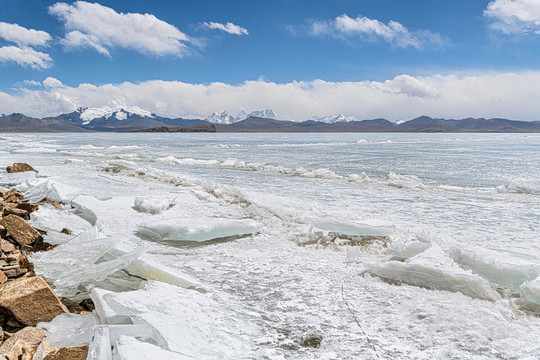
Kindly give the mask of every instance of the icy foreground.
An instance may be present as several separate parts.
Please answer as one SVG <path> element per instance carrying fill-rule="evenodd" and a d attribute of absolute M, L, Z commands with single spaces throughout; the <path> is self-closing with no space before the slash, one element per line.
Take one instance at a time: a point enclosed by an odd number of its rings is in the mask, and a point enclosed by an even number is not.
<path fill-rule="evenodd" d="M 46 240 L 60 245 L 51 251 L 34 255 L 35 272 L 47 279 L 58 294 L 79 300 L 91 298 L 97 308 L 89 315 L 65 314 L 41 325 L 53 347 L 90 345 L 90 359 L 357 359 L 536 358 L 540 352 L 540 290 L 537 258 L 534 248 L 516 240 L 510 252 L 498 243 L 491 221 L 475 228 L 459 217 L 488 216 L 484 198 L 512 200 L 516 194 L 465 196 L 460 209 L 450 209 L 448 203 L 459 203 L 458 196 L 403 181 L 400 186 L 389 185 L 386 175 L 379 183 L 363 183 L 320 178 L 233 169 L 246 179 L 253 175 L 255 182 L 241 187 L 213 182 L 200 175 L 219 167 L 209 161 L 178 162 L 165 169 L 151 167 L 161 159 L 178 154 L 149 151 L 97 143 L 90 156 L 80 157 L 61 155 L 51 160 L 39 154 L 29 155 L 28 162 L 43 161 L 36 178 L 13 179 L 0 172 L 0 186 L 7 187 L 16 180 L 26 184 L 25 192 L 39 197 L 58 196 L 68 205 L 66 211 L 56 211 L 44 205 L 31 222 L 47 231 Z M 496 209 L 509 225 L 512 217 L 521 198 L 517 198 L 510 211 Z M 368 204 L 360 207 L 351 196 L 346 203 L 338 200 L 349 192 Z M 445 212 L 432 211 L 432 203 L 440 207 L 445 200 Z M 473 241 L 488 233 L 489 243 Z M 60 233 L 63 227 L 73 230 L 71 235 Z M 415 197 L 414 208 L 408 200 Z"/>

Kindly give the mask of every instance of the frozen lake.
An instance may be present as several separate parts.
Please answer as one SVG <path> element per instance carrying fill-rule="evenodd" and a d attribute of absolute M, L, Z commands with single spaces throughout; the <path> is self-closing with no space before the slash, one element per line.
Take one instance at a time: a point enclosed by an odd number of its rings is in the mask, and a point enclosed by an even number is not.
<path fill-rule="evenodd" d="M 72 206 L 60 215 L 45 207 L 31 220 L 48 231 L 49 242 L 64 243 L 54 255 L 36 255 L 36 266 L 58 291 L 72 297 L 84 298 L 93 287 L 114 292 L 94 291 L 93 297 L 107 305 L 109 313 L 90 319 L 86 326 L 107 328 L 117 359 L 136 359 L 138 354 L 163 352 L 163 358 L 238 359 L 540 359 L 540 135 L 530 134 L 91 134 L 2 134 L 0 142 L 1 169 L 15 162 L 28 162 L 39 172 L 14 176 L 0 171 L 0 186 L 21 186 L 27 196 L 56 198 Z M 95 257 L 63 272 L 46 267 L 54 256 L 84 257 L 85 251 Z M 63 226 L 75 230 L 72 238 L 59 233 Z M 117 330 L 129 323 L 131 331 Z"/>

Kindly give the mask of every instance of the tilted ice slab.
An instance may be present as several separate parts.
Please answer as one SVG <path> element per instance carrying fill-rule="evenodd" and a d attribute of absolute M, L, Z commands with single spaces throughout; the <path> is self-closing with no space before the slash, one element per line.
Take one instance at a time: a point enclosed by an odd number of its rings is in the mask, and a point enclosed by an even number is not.
<path fill-rule="evenodd" d="M 387 246 L 387 253 L 395 260 L 404 260 L 412 257 L 424 251 L 431 246 L 431 242 L 429 238 L 426 234 L 420 233 L 411 237 L 407 234 L 403 234 L 395 235 Z"/>
<path fill-rule="evenodd" d="M 249 219 L 239 220 L 220 218 L 174 218 L 155 222 L 139 224 L 138 231 L 140 236 L 153 240 L 161 241 L 165 240 L 202 242 L 214 239 L 251 234 L 255 233 L 263 228 L 263 224 L 259 222 Z"/>
<path fill-rule="evenodd" d="M 125 336 L 119 336 L 114 346 L 113 359 L 116 360 L 145 360 L 149 359 L 176 360 L 193 360 L 193 357 L 170 351 L 149 343 L 140 341 L 133 337 Z"/>
<path fill-rule="evenodd" d="M 203 288 L 198 282 L 187 275 L 182 273 L 177 269 L 171 269 L 161 264 L 146 258 L 144 256 L 132 262 L 125 270 L 130 274 L 149 280 L 153 280 L 162 282 L 188 289 L 192 289 L 205 292 Z"/>
<path fill-rule="evenodd" d="M 95 311 L 99 317 L 101 324 L 130 324 L 132 323 L 130 318 L 126 316 L 118 314 L 109 307 L 109 306 L 103 299 L 104 296 L 114 292 L 95 287 L 91 289 L 89 294 L 95 306 Z"/>
<path fill-rule="evenodd" d="M 47 200 L 59 202 L 68 203 L 81 193 L 80 189 L 75 187 L 47 179 L 43 178 L 37 178 L 39 179 L 27 180 L 18 188 L 23 193 L 25 201 L 34 202 L 38 202 Z"/>
<path fill-rule="evenodd" d="M 237 314 L 229 313 L 226 307 L 215 301 L 211 294 L 205 294 L 150 280 L 144 289 L 129 292 L 108 294 L 103 297 L 113 310 L 122 315 L 130 316 L 133 322 L 153 330 L 156 336 L 154 340 L 157 345 L 165 349 L 194 357 L 200 359 L 226 359 L 243 358 L 251 353 L 250 339 L 252 339 L 255 332 L 254 326 Z"/>
<path fill-rule="evenodd" d="M 360 222 L 350 222 L 324 218 L 309 218 L 308 221 L 312 226 L 321 230 L 330 232 L 334 232 L 350 236 L 389 236 L 393 234 L 395 230 L 395 226 L 384 221 L 376 219 L 367 219 Z"/>
<path fill-rule="evenodd" d="M 481 248 L 464 249 L 460 248 L 454 248 L 449 252 L 453 259 L 463 267 L 471 270 L 489 280 L 505 287 L 516 293 L 520 291 L 520 285 L 526 281 L 536 279 L 540 274 L 540 263 L 536 260 L 526 259 L 525 256 L 520 256 L 507 252 L 497 251 Z"/>
<path fill-rule="evenodd" d="M 67 243 L 59 246 L 47 252 L 33 254 L 33 260 L 36 267 L 36 273 L 51 282 L 57 295 L 71 297 L 77 295 L 79 285 L 97 284 L 112 274 L 127 267 L 144 253 L 146 249 L 139 249 L 107 261 L 99 262 L 97 261 L 117 246 L 118 239 L 113 237 L 101 238 L 97 229 L 93 227 Z"/>
<path fill-rule="evenodd" d="M 520 294 L 521 298 L 527 302 L 536 306 L 540 306 L 540 276 L 533 280 L 527 281 L 523 283 L 520 287 Z"/>
<path fill-rule="evenodd" d="M 90 223 L 80 217 L 73 214 L 65 210 L 59 210 L 50 204 L 40 205 L 38 210 L 33 212 L 29 221 L 29 224 L 38 229 L 50 232 L 55 232 L 60 233 L 63 228 L 69 229 L 73 235 L 78 235 L 91 227 Z"/>
<path fill-rule="evenodd" d="M 445 290 L 455 292 L 459 292 L 471 297 L 493 301 L 501 300 L 499 294 L 493 289 L 487 280 L 473 273 L 469 270 L 464 270 L 447 255 L 440 247 L 433 245 L 425 251 L 402 262 L 398 261 L 375 262 L 367 265 L 366 272 L 384 279 L 406 284 L 440 290 Z"/>

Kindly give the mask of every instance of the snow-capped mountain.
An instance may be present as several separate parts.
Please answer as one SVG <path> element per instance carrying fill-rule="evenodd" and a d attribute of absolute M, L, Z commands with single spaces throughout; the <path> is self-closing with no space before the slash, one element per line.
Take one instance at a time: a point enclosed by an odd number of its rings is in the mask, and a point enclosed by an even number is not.
<path fill-rule="evenodd" d="M 340 114 L 336 116 L 335 115 L 331 115 L 322 117 L 317 116 L 313 116 L 310 120 L 327 123 L 331 124 L 339 122 L 346 122 L 357 121 L 359 120 L 352 116 L 346 116 L 342 114 Z"/>
<path fill-rule="evenodd" d="M 125 120 L 129 117 L 133 115 L 137 115 L 141 117 L 155 118 L 155 115 L 150 112 L 143 109 L 137 106 L 115 105 L 111 106 L 104 106 L 97 108 L 80 108 L 75 112 L 78 112 L 83 125 L 87 125 L 92 121 L 96 119 Z"/>
<path fill-rule="evenodd" d="M 264 118 L 277 120 L 278 118 L 276 114 L 270 109 L 261 110 L 255 111 L 248 113 L 242 110 L 237 116 L 233 116 L 226 111 L 219 112 L 215 112 L 210 115 L 203 120 L 217 124 L 230 124 L 247 119 L 247 118 L 252 117 Z"/>
<path fill-rule="evenodd" d="M 217 124 L 229 124 L 233 123 L 237 121 L 235 117 L 231 115 L 226 111 L 221 111 L 223 112 L 215 112 L 210 115 L 204 119 L 206 121 Z"/>

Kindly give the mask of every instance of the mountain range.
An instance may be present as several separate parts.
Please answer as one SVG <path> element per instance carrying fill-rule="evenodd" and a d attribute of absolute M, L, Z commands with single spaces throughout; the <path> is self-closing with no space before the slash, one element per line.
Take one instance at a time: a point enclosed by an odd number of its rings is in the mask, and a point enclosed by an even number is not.
<path fill-rule="evenodd" d="M 79 108 L 73 112 L 53 117 L 48 117 L 41 119 L 28 117 L 18 113 L 0 116 L 0 132 L 78 132 L 101 131 L 108 132 L 138 130 L 157 128 L 190 128 L 201 125 L 213 124 L 217 132 L 540 132 L 540 121 L 518 121 L 499 118 L 489 119 L 480 118 L 452 119 L 441 119 L 424 116 L 400 123 L 392 122 L 385 119 L 359 120 L 341 115 L 316 118 L 301 122 L 284 120 L 279 120 L 272 110 L 268 109 L 247 114 L 243 111 L 235 117 L 226 112 L 212 114 L 204 120 L 198 119 L 170 118 L 159 116 L 137 107 L 121 106 L 113 106 L 98 108 Z"/>

